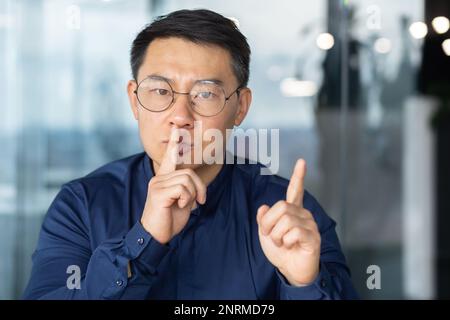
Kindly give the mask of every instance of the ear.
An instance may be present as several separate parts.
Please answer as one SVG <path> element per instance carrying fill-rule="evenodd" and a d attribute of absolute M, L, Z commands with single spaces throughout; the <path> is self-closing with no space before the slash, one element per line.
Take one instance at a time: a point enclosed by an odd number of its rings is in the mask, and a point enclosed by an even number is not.
<path fill-rule="evenodd" d="M 137 97 L 135 93 L 135 90 L 137 90 L 137 84 L 135 80 L 129 80 L 127 86 L 127 90 L 130 106 L 133 113 L 135 119 L 138 120 L 138 103 Z"/>
<path fill-rule="evenodd" d="M 239 94 L 238 108 L 235 116 L 234 125 L 238 126 L 242 123 L 246 116 L 249 110 L 251 104 L 252 98 L 252 93 L 250 89 L 250 88 L 245 87 L 245 88 L 240 89 Z"/>

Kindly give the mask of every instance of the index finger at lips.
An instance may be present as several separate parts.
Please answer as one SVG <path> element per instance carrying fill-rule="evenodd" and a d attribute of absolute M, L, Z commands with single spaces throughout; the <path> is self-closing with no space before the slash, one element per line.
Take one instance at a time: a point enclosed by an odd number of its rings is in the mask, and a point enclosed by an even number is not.
<path fill-rule="evenodd" d="M 299 159 L 296 163 L 294 170 L 289 183 L 286 196 L 286 201 L 292 204 L 302 207 L 304 192 L 304 180 L 306 173 L 306 163 L 303 159 Z"/>
<path fill-rule="evenodd" d="M 157 175 L 167 174 L 172 172 L 175 171 L 177 162 L 178 153 L 179 133 L 177 129 L 172 129 L 170 139 L 168 143 L 166 151 L 162 161 L 158 172 Z"/>

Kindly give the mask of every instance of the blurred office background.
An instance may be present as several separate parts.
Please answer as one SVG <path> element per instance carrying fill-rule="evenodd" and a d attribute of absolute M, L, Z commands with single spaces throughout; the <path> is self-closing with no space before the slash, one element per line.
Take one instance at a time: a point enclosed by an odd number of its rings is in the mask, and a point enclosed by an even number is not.
<path fill-rule="evenodd" d="M 0 0 L 0 279 L 0 299 L 15 299 L 20 297 L 29 276 L 31 261 L 42 219 L 50 203 L 63 183 L 86 174 L 104 163 L 141 151 L 136 125 L 129 108 L 125 87 L 130 75 L 129 48 L 137 32 L 155 17 L 182 8 L 208 8 L 235 19 L 252 47 L 250 86 L 254 95 L 251 111 L 241 128 L 280 128 L 280 176 L 289 177 L 296 158 L 303 157 L 308 161 L 307 187 L 319 200 L 329 215 L 337 221 L 339 235 L 351 269 L 354 283 L 362 299 L 428 299 L 450 297 L 449 222 L 449 147 L 450 39 L 449 24 L 450 6 L 446 0 L 334 0 L 302 1 L 141 0 Z M 366 284 L 375 264 L 381 272 L 381 288 L 371 288 Z"/>

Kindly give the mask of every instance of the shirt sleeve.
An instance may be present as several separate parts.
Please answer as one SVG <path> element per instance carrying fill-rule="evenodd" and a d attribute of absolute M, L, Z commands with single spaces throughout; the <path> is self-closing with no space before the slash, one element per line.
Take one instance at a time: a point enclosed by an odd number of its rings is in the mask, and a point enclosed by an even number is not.
<path fill-rule="evenodd" d="M 357 295 L 351 284 L 350 279 L 346 279 L 345 283 L 341 280 L 347 277 L 344 273 L 337 276 L 339 269 L 333 268 L 332 264 L 322 263 L 321 261 L 319 274 L 313 283 L 305 286 L 299 287 L 291 285 L 281 273 L 277 269 L 276 271 L 280 284 L 280 300 L 322 300 L 353 299 L 357 299 Z M 331 275 L 329 268 L 334 269 L 334 276 Z M 345 290 L 342 290 L 342 283 L 348 286 Z M 341 290 L 335 290 L 339 287 Z"/>
<path fill-rule="evenodd" d="M 68 184 L 63 187 L 49 208 L 43 223 L 36 250 L 33 255 L 33 264 L 29 283 L 22 297 L 26 299 L 145 299 L 155 279 L 158 275 L 158 265 L 166 254 L 171 250 L 169 246 L 161 244 L 150 235 L 143 227 L 139 221 L 122 238 L 110 239 L 92 250 L 90 243 L 90 232 L 86 202 L 75 190 L 73 185 Z"/>
<path fill-rule="evenodd" d="M 280 300 L 316 300 L 359 299 L 351 281 L 349 268 L 347 267 L 344 255 L 343 255 L 335 229 L 336 223 L 330 218 L 326 214 L 314 198 L 309 194 L 305 192 L 304 207 L 311 211 L 318 225 L 321 236 L 321 246 L 320 267 L 318 275 L 313 283 L 306 286 L 297 287 L 289 284 L 285 277 L 281 273 L 277 268 L 276 271 L 280 285 L 279 293 Z"/>

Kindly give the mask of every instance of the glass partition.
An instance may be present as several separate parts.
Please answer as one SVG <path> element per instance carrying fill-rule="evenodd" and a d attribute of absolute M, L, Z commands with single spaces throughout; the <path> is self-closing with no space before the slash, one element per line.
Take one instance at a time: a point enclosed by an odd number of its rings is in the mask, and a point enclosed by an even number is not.
<path fill-rule="evenodd" d="M 263 6 L 260 1 L 120 0 L 101 1 L 67 0 L 8 0 L 0 2 L 0 146 L 0 275 L 3 280 L 0 290 L 0 299 L 19 299 L 29 276 L 32 256 L 43 216 L 62 183 L 83 175 L 108 162 L 142 150 L 126 94 L 126 83 L 131 77 L 129 54 L 131 43 L 138 31 L 155 17 L 182 8 L 209 8 L 234 19 L 248 39 L 252 50 L 250 85 L 254 95 L 251 110 L 241 128 L 280 129 L 279 175 L 288 178 L 297 158 L 303 157 L 309 165 L 306 186 L 338 224 L 338 232 L 352 272 L 353 281 L 361 297 L 373 299 L 408 298 L 433 298 L 435 294 L 433 278 L 433 220 L 430 201 L 425 198 L 420 212 L 409 209 L 416 204 L 415 192 L 423 193 L 411 187 L 411 168 L 419 164 L 424 181 L 431 181 L 432 160 L 426 157 L 418 164 L 411 155 L 431 150 L 432 138 L 424 122 L 435 102 L 419 98 L 416 89 L 424 32 L 422 25 L 413 23 L 424 20 L 424 4 L 423 0 L 297 1 L 265 2 Z M 429 223 L 423 247 L 417 252 L 411 246 L 416 230 L 415 223 Z M 381 288 L 374 288 L 369 285 L 372 268 L 380 268 Z M 415 275 L 411 268 L 418 261 L 420 267 Z M 424 139 L 416 143 L 418 135 Z"/>

